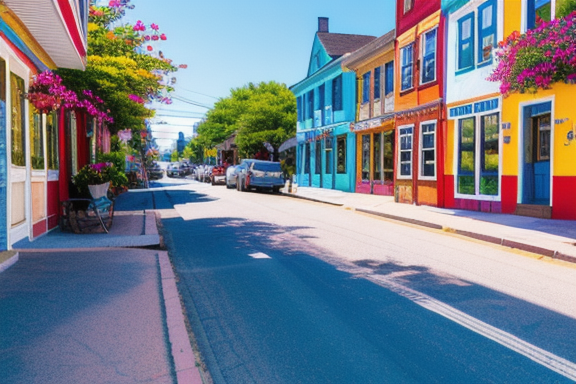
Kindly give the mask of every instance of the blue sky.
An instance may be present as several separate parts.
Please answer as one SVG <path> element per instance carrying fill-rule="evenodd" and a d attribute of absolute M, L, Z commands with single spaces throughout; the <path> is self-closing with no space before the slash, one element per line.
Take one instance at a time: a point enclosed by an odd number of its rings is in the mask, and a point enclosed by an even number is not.
<path fill-rule="evenodd" d="M 212 105 L 217 98 L 230 96 L 230 89 L 240 87 L 250 82 L 276 81 L 290 86 L 305 78 L 314 35 L 317 30 L 318 17 L 329 17 L 329 32 L 381 36 L 395 27 L 395 0 L 359 0 L 355 2 L 339 0 L 325 1 L 296 0 L 288 1 L 250 0 L 240 1 L 218 0 L 205 1 L 185 0 L 131 0 L 136 9 L 127 11 L 126 20 L 133 23 L 140 19 L 147 25 L 157 23 L 168 38 L 159 49 L 176 64 L 186 63 L 189 68 L 179 70 L 176 74 L 177 79 L 175 96 L 206 105 Z M 190 125 L 193 119 L 178 119 L 167 115 L 198 117 L 207 110 L 176 100 L 171 106 L 162 106 L 156 115 L 165 122 L 164 127 L 174 124 Z M 189 128 L 183 128 L 186 135 Z"/>

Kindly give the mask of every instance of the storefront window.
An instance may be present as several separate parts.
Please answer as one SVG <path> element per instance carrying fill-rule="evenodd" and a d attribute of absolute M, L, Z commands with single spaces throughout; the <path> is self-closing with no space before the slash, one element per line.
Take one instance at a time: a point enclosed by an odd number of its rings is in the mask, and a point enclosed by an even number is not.
<path fill-rule="evenodd" d="M 384 168 L 384 179 L 386 183 L 393 183 L 394 177 L 394 144 L 395 138 L 394 131 L 390 131 L 385 133 L 383 138 L 384 146 L 383 144 L 384 152 L 383 156 Z"/>
<path fill-rule="evenodd" d="M 382 180 L 382 149 L 381 151 L 382 145 L 382 133 L 375 133 L 374 136 L 374 146 L 373 144 L 374 150 L 373 157 L 374 167 L 373 176 L 373 180 Z"/>
<path fill-rule="evenodd" d="M 362 180 L 370 180 L 370 135 L 368 134 L 366 135 L 362 135 Z"/>
<path fill-rule="evenodd" d="M 400 149 L 400 176 L 407 177 L 412 176 L 412 145 L 413 127 L 406 127 L 400 129 L 399 133 Z"/>
<path fill-rule="evenodd" d="M 423 124 L 421 126 L 421 156 L 420 175 L 423 177 L 435 177 L 436 162 L 435 147 L 435 142 L 436 122 L 431 123 Z"/>
<path fill-rule="evenodd" d="M 459 135 L 459 156 L 458 179 L 458 193 L 463 194 L 475 194 L 475 178 L 474 174 L 475 170 L 475 117 L 460 120 Z"/>
<path fill-rule="evenodd" d="M 321 152 L 322 154 L 321 142 L 322 141 L 318 140 L 315 145 L 315 174 L 321 174 L 322 167 L 321 166 L 321 158 L 322 160 Z"/>
<path fill-rule="evenodd" d="M 47 145 L 47 153 L 48 169 L 53 170 L 59 170 L 58 143 L 58 115 L 55 111 L 46 115 L 46 123 Z"/>
<path fill-rule="evenodd" d="M 11 114 L 11 142 L 12 164 L 19 166 L 25 166 L 26 147 L 25 126 L 25 119 L 23 115 L 24 111 L 24 102 L 23 95 L 25 91 L 24 88 L 24 80 L 11 72 L 11 103 L 12 107 Z"/>
<path fill-rule="evenodd" d="M 337 172 L 338 174 L 342 174 L 346 173 L 346 136 L 342 135 L 342 136 L 337 137 Z"/>
<path fill-rule="evenodd" d="M 30 117 L 31 139 L 31 152 L 32 168 L 36 170 L 44 170 L 44 150 L 43 146 L 44 138 L 42 126 L 42 115 L 30 105 Z"/>
<path fill-rule="evenodd" d="M 328 136 L 325 140 L 325 160 L 326 174 L 332 174 L 333 170 L 333 138 Z"/>
<path fill-rule="evenodd" d="M 310 143 L 306 143 L 308 144 L 305 144 L 305 148 L 304 165 L 304 173 L 309 174 L 310 172 L 310 158 L 311 154 L 310 147 Z"/>
<path fill-rule="evenodd" d="M 481 117 L 482 137 L 482 166 L 480 184 L 480 194 L 485 195 L 498 195 L 498 188 L 499 156 L 499 113 L 494 114 Z"/>

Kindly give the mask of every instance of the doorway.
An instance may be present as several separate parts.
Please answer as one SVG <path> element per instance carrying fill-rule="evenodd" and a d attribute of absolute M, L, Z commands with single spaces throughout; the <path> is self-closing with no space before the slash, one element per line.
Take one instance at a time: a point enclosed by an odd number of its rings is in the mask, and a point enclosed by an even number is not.
<path fill-rule="evenodd" d="M 522 203 L 536 205 L 550 205 L 550 169 L 552 130 L 551 102 L 548 102 L 524 107 L 523 158 L 523 170 Z"/>

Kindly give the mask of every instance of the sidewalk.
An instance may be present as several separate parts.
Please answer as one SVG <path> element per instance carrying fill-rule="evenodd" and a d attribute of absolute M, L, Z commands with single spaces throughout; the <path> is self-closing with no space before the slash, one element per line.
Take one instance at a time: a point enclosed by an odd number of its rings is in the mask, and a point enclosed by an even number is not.
<path fill-rule="evenodd" d="M 392 196 L 381 196 L 342 192 L 335 190 L 298 186 L 296 193 L 284 193 L 284 195 L 355 209 L 356 211 L 422 226 L 438 229 L 472 238 L 526 251 L 553 258 L 576 263 L 576 221 L 540 219 L 506 214 L 497 214 L 463 210 L 449 209 L 395 203 Z"/>
<path fill-rule="evenodd" d="M 109 234 L 77 234 L 55 230 L 32 241 L 24 240 L 14 244 L 14 251 L 0 253 L 0 339 L 0 383 L 95 383 L 100 382 L 127 383 L 149 382 L 154 383 L 201 384 L 202 380 L 190 343 L 176 285 L 176 279 L 166 251 L 158 250 L 161 242 L 156 223 L 156 213 L 134 205 L 134 196 L 129 192 L 118 197 L 117 206 L 124 210 L 115 212 L 114 221 Z"/>

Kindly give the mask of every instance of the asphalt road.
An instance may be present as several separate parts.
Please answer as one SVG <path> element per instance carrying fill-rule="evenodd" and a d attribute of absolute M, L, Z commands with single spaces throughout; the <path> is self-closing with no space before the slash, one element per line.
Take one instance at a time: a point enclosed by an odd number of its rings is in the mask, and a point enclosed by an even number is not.
<path fill-rule="evenodd" d="M 165 240 L 180 279 L 179 286 L 201 355 L 215 383 L 573 383 L 576 370 L 576 309 L 572 299 L 576 277 L 576 268 L 541 261 L 497 247 L 461 239 L 447 234 L 401 225 L 338 208 L 269 194 L 246 193 L 195 183 L 184 189 L 172 187 L 152 193 L 154 206 L 162 213 Z"/>

